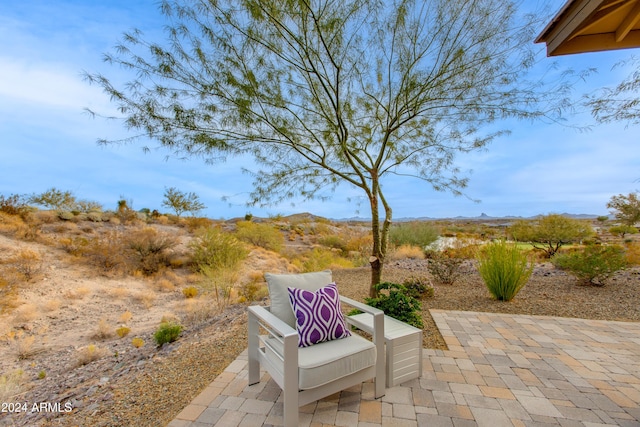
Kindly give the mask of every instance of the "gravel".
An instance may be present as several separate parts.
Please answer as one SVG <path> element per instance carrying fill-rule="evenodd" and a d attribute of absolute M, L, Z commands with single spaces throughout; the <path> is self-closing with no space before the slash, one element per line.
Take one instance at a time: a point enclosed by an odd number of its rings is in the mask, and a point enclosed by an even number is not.
<path fill-rule="evenodd" d="M 227 309 L 223 316 L 196 330 L 190 332 L 139 371 L 120 378 L 97 392 L 105 394 L 104 404 L 90 408 L 84 408 L 42 424 L 46 426 L 73 426 L 77 425 L 106 426 L 164 426 L 195 398 L 246 346 L 246 311 L 244 306 L 235 306 Z M 602 287 L 580 285 L 574 278 L 556 269 L 550 264 L 538 264 L 529 282 L 511 302 L 496 301 L 491 298 L 471 262 L 463 264 L 464 274 L 454 285 L 434 285 L 435 296 L 422 302 L 425 325 L 424 344 L 426 348 L 447 349 L 429 313 L 428 309 L 439 309 L 570 317 L 624 321 L 640 321 L 640 269 L 634 268 L 618 274 Z M 367 267 L 333 271 L 341 294 L 360 300 L 367 296 L 370 271 Z M 388 281 L 401 281 L 410 276 L 428 276 L 426 260 L 404 260 L 387 263 L 383 278 Z"/>

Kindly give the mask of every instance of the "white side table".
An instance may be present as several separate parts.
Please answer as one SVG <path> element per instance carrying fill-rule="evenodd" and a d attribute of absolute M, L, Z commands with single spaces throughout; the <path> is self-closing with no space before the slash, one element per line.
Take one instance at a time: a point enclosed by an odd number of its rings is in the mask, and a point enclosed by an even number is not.
<path fill-rule="evenodd" d="M 414 378 L 419 378 L 422 373 L 422 330 L 401 321 L 385 315 L 384 318 L 384 332 L 386 351 L 386 383 L 387 387 L 392 387 Z M 373 317 L 365 313 L 354 315 L 349 317 L 359 328 L 370 333 L 373 328 Z"/>

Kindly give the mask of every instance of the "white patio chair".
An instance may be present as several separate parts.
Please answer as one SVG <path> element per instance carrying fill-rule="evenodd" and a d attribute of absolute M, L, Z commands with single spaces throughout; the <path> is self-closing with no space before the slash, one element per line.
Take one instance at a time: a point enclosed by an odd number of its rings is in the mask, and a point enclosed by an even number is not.
<path fill-rule="evenodd" d="M 319 343 L 306 347 L 299 347 L 295 318 L 289 300 L 287 287 L 305 289 L 314 292 L 332 282 L 331 271 L 288 275 L 265 274 L 269 288 L 271 307 L 255 306 L 248 307 L 248 329 L 249 385 L 260 382 L 260 365 L 264 368 L 283 391 L 285 427 L 298 427 L 299 407 L 371 379 L 375 381 L 375 398 L 383 397 L 385 390 L 384 322 L 383 311 L 342 296 L 340 301 L 373 316 L 372 342 L 354 333 L 349 337 Z M 349 325 L 349 317 L 345 315 L 345 320 Z"/>

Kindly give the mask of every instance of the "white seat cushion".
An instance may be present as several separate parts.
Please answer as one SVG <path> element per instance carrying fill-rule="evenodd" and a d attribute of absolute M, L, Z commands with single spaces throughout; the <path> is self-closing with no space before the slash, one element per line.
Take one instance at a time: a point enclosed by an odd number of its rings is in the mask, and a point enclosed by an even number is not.
<path fill-rule="evenodd" d="M 349 337 L 338 340 L 324 342 L 307 347 L 298 348 L 299 366 L 299 389 L 304 390 L 318 387 L 359 371 L 376 364 L 376 349 L 373 343 L 356 334 L 353 334 Z M 272 359 L 276 366 L 282 366 L 283 344 L 274 338 L 267 339 L 266 356 Z M 281 356 L 275 355 L 273 351 L 277 352 Z"/>

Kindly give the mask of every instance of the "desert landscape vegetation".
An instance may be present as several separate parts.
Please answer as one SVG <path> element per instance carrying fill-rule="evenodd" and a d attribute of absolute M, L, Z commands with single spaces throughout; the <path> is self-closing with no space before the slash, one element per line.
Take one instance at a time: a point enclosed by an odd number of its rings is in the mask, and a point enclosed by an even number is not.
<path fill-rule="evenodd" d="M 172 213 L 133 209 L 131 201 L 121 200 L 115 210 L 104 210 L 96 203 L 78 202 L 70 193 L 52 189 L 40 195 L 70 195 L 74 208 L 38 209 L 15 196 L 3 197 L 0 215 L 0 398 L 5 408 L 0 418 L 0 425 L 114 425 L 164 426 L 246 348 L 246 304 L 268 304 L 268 292 L 262 275 L 266 272 L 293 273 L 331 269 L 341 293 L 365 302 L 369 295 L 371 238 L 370 223 L 332 220 L 308 214 L 255 218 L 249 213 L 244 218 L 213 220 L 174 209 Z M 598 264 L 599 274 L 590 278 L 551 262 L 547 252 L 522 241 L 518 246 L 533 268 L 521 290 L 507 302 L 492 296 L 478 270 L 478 257 L 488 242 L 509 239 L 531 220 L 485 218 L 397 222 L 392 228 L 383 279 L 403 286 L 403 294 L 412 295 L 420 304 L 417 314 L 423 323 L 425 348 L 445 349 L 445 345 L 429 314 L 429 308 L 560 316 L 640 322 L 640 243 L 630 226 L 621 231 L 619 221 L 607 217 L 575 219 L 557 215 L 591 233 L 580 242 L 564 243 L 556 255 L 581 253 L 589 247 L 620 248 L 625 262 L 603 271 L 605 264 Z"/>

